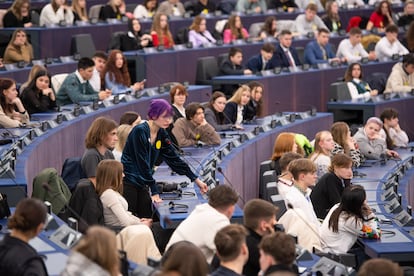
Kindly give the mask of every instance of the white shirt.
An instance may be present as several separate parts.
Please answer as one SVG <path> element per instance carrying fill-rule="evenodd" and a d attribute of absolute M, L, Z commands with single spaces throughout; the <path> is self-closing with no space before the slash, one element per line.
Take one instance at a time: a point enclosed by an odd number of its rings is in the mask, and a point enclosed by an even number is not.
<path fill-rule="evenodd" d="M 348 63 L 352 63 L 360 61 L 363 57 L 368 57 L 368 54 L 363 47 L 361 43 L 356 44 L 358 45 L 353 46 L 351 43 L 349 38 L 348 38 L 341 41 L 338 47 L 337 53 L 337 57 L 341 58 L 344 57 L 346 58 Z"/>
<path fill-rule="evenodd" d="M 330 156 L 321 153 L 313 156 L 312 156 L 311 160 L 313 161 L 317 168 L 317 171 L 318 179 L 322 177 L 323 175 L 329 171 L 330 170 L 328 170 L 331 164 L 331 160 Z"/>
<path fill-rule="evenodd" d="M 145 6 L 141 4 L 139 4 L 134 10 L 133 15 L 134 13 L 134 18 L 152 18 L 154 14 L 153 12 L 149 12 Z"/>
<path fill-rule="evenodd" d="M 287 180 L 279 177 L 278 180 L 277 184 L 278 192 L 282 197 L 285 201 L 287 193 L 293 188 L 294 188 L 292 180 Z"/>
<path fill-rule="evenodd" d="M 302 210 L 306 216 L 309 222 L 319 227 L 320 224 L 314 211 L 312 203 L 310 199 L 310 195 L 311 191 L 308 187 L 305 196 L 297 187 L 293 186 L 286 195 L 286 200 L 285 198 L 286 206 L 289 202 L 296 210 L 296 208 Z"/>
<path fill-rule="evenodd" d="M 96 69 L 96 67 L 94 67 L 93 74 L 89 82 L 93 89 L 98 92 L 101 91 L 101 79 L 100 74 Z"/>
<path fill-rule="evenodd" d="M 404 55 L 409 53 L 409 51 L 402 45 L 400 41 L 396 40 L 392 45 L 386 37 L 382 37 L 378 42 L 375 47 L 375 49 L 376 57 L 381 61 L 386 61 L 390 59 L 395 54 Z"/>
<path fill-rule="evenodd" d="M 65 12 L 63 7 L 60 7 L 55 13 L 54 11 L 51 4 L 50 3 L 46 5 L 45 5 L 41 11 L 40 15 L 39 24 L 41 26 L 47 25 L 58 24 L 62 21 L 65 21 L 67 25 L 72 25 L 74 20 L 74 16 L 70 9 Z"/>
<path fill-rule="evenodd" d="M 388 130 L 388 134 L 390 138 L 393 142 L 395 146 L 400 147 L 407 147 L 409 140 L 409 138 L 405 131 L 403 130 L 398 131 L 393 128 L 389 128 Z M 385 141 L 387 136 L 387 135 L 383 128 L 380 131 L 380 135 Z"/>
<path fill-rule="evenodd" d="M 355 84 L 351 82 L 347 82 L 347 86 L 350 93 L 352 99 L 356 99 L 369 98 L 370 96 L 370 92 L 368 91 L 362 94 L 360 94 L 359 95 L 358 90 Z M 360 80 L 358 79 L 353 79 L 354 82 L 359 83 L 360 83 Z"/>

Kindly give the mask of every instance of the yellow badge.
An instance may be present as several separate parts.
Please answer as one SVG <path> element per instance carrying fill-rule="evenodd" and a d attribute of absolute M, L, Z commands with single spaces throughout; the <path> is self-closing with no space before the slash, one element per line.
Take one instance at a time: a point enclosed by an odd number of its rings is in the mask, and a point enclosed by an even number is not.
<path fill-rule="evenodd" d="M 159 140 L 157 140 L 155 145 L 156 147 L 156 149 L 160 149 L 161 147 L 161 141 Z"/>
<path fill-rule="evenodd" d="M 200 140 L 201 137 L 200 134 L 196 134 L 195 138 L 196 140 Z"/>

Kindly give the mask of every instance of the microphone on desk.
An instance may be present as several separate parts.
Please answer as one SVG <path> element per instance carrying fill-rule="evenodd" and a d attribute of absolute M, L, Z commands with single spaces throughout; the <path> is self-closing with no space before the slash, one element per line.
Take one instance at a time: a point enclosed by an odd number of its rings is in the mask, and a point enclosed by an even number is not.
<path fill-rule="evenodd" d="M 222 167 L 217 167 L 217 171 L 221 174 L 230 186 L 236 191 L 235 187 L 232 183 L 227 177 L 224 173 Z M 242 202 L 244 204 L 246 203 L 245 199 L 238 193 L 238 196 L 239 198 Z"/>

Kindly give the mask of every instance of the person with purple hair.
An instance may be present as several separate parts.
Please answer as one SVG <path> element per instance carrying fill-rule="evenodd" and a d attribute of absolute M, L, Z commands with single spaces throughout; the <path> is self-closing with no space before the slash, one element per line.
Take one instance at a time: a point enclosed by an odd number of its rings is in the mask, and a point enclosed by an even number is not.
<path fill-rule="evenodd" d="M 166 130 L 170 124 L 174 113 L 172 107 L 166 100 L 160 99 L 156 99 L 151 101 L 148 113 L 148 121 L 142 123 L 134 127 L 128 137 L 125 145 L 121 160 L 124 166 L 124 190 L 123 194 L 128 202 L 129 210 L 140 218 L 151 218 L 153 214 L 152 207 L 152 202 L 161 202 L 159 191 L 153 176 L 155 163 L 160 156 L 177 174 L 185 175 L 198 185 L 202 193 L 207 192 L 207 185 L 197 177 L 183 160 L 179 156 L 177 151 L 174 147 Z"/>

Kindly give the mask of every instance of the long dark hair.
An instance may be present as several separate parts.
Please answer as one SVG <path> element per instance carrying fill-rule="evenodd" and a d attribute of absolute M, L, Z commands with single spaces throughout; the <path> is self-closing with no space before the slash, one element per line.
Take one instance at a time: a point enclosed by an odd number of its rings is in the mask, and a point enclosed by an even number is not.
<path fill-rule="evenodd" d="M 123 51 L 117 50 L 112 50 L 109 55 L 106 63 L 105 68 L 102 73 L 101 78 L 103 80 L 105 79 L 105 75 L 108 71 L 110 74 L 109 78 L 111 79 L 111 80 L 129 87 L 131 84 L 130 76 L 127 65 L 127 61 L 125 57 L 122 52 Z M 122 68 L 117 68 L 115 64 L 116 62 L 116 56 L 117 54 L 121 54 L 123 58 L 123 64 Z"/>
<path fill-rule="evenodd" d="M 38 78 L 43 76 L 47 76 L 49 80 L 49 88 L 51 88 L 51 76 L 47 70 L 43 70 L 43 69 L 36 73 L 34 77 L 29 83 L 22 93 L 21 97 L 22 95 L 22 98 L 24 94 L 28 93 L 28 91 L 33 91 L 38 95 L 42 92 L 36 85 L 37 80 Z"/>
<path fill-rule="evenodd" d="M 216 120 L 219 125 L 224 124 L 225 118 L 223 112 L 220 112 L 216 111 L 213 105 L 216 100 L 221 97 L 227 98 L 223 92 L 217 91 L 213 93 L 207 106 L 209 108 L 212 110 L 215 116 Z"/>
<path fill-rule="evenodd" d="M 379 15 L 383 16 L 383 26 L 384 28 L 388 26 L 388 25 L 393 22 L 389 22 L 389 21 L 388 17 L 384 16 L 382 13 L 381 8 L 384 3 L 387 4 L 388 11 L 390 16 L 392 17 L 392 12 L 390 3 L 386 0 L 382 1 L 381 1 L 375 10 L 375 12 Z"/>
<path fill-rule="evenodd" d="M 346 217 L 345 220 L 354 217 L 356 224 L 358 220 L 363 220 L 363 214 L 362 207 L 366 198 L 366 193 L 364 189 L 361 185 L 348 186 L 348 187 L 344 189 L 339 206 L 333 211 L 329 220 L 329 227 L 332 231 L 337 233 L 339 228 L 338 226 L 339 218 L 342 213 L 345 213 Z"/>
<path fill-rule="evenodd" d="M 3 112 L 11 113 L 14 111 L 15 107 L 13 104 L 8 104 L 6 100 L 6 98 L 3 92 L 5 90 L 9 89 L 16 82 L 12 79 L 8 78 L 0 78 L 0 104 L 3 110 Z"/>
<path fill-rule="evenodd" d="M 138 38 L 142 36 L 142 26 L 140 22 L 137 18 L 131 18 L 133 19 L 128 19 L 128 31 L 132 33 L 134 36 L 134 37 Z M 141 26 L 139 31 L 137 32 L 134 31 L 133 26 L 133 22 L 136 21 L 141 25 L 139 26 Z"/>
<path fill-rule="evenodd" d="M 358 63 L 357 62 L 355 63 L 351 63 L 348 67 L 345 73 L 344 78 L 345 82 L 348 82 L 353 80 L 352 73 L 352 69 L 353 71 L 354 66 L 359 66 L 361 70 L 360 73 L 359 79 L 362 80 L 363 76 L 362 70 L 362 66 Z"/>
<path fill-rule="evenodd" d="M 276 17 L 274 16 L 270 16 L 265 19 L 262 29 L 260 30 L 263 31 L 267 34 L 273 36 L 274 36 L 277 31 L 277 28 L 276 30 L 272 30 L 272 26 L 274 21 L 276 21 Z"/>

